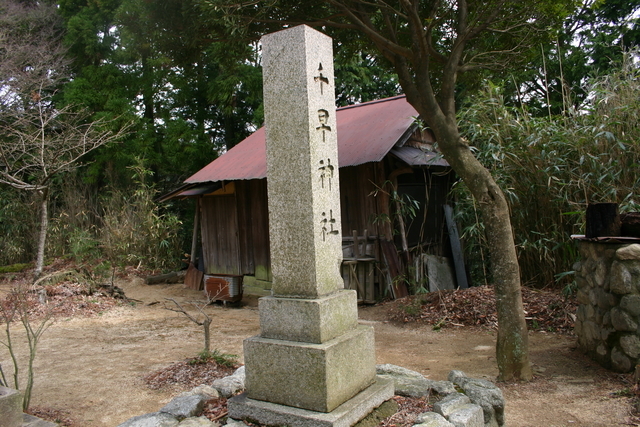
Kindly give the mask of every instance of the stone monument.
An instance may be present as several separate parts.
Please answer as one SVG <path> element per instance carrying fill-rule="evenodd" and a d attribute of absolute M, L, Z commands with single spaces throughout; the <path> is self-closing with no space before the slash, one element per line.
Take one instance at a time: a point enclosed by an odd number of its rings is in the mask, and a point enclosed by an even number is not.
<path fill-rule="evenodd" d="M 272 296 L 261 298 L 259 304 L 261 334 L 245 340 L 246 393 L 229 400 L 229 414 L 231 418 L 253 420 L 262 424 L 298 426 L 326 426 L 349 427 L 393 395 L 393 384 L 376 377 L 373 327 L 358 325 L 356 291 L 344 289 L 339 267 L 342 260 L 339 183 L 332 42 L 331 38 L 303 24 L 262 37 L 265 122 L 266 122 L 269 230 L 273 279 Z"/>

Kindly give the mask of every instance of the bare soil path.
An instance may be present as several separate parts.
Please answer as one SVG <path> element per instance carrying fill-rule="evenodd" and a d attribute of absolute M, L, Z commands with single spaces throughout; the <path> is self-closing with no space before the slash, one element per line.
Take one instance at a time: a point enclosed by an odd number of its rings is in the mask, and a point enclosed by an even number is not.
<path fill-rule="evenodd" d="M 202 300 L 201 293 L 185 289 L 182 284 L 146 286 L 139 278 L 118 283 L 129 298 L 142 301 L 134 305 L 123 305 L 92 318 L 58 319 L 44 335 L 35 365 L 36 379 L 31 405 L 65 410 L 82 427 L 113 427 L 133 416 L 157 410 L 172 398 L 174 392 L 152 390 L 145 386 L 143 378 L 154 371 L 170 364 L 196 355 L 202 348 L 202 329 L 183 316 L 163 308 L 164 298 L 175 298 L 179 301 Z M 532 332 L 530 336 L 531 359 L 538 374 L 533 382 L 522 384 L 501 384 L 507 403 L 507 425 L 512 427 L 601 426 L 636 425 L 630 417 L 631 402 L 629 398 L 615 396 L 628 385 L 623 381 L 629 377 L 611 373 L 601 368 L 573 349 L 574 338 L 550 333 Z M 460 369 L 473 377 L 493 379 L 498 375 L 494 354 L 495 334 L 489 330 L 467 328 L 445 329 L 437 332 L 427 325 L 397 324 L 386 321 L 392 304 L 360 308 L 361 322 L 373 325 L 376 330 L 377 363 L 391 363 L 415 370 L 434 380 L 444 380 L 451 369 Z M 206 309 L 216 317 L 212 327 L 212 347 L 242 357 L 242 340 L 259 332 L 256 298 L 250 298 L 239 308 L 211 305 Z M 6 349 L 0 347 L 0 361 L 6 369 L 8 359 Z"/>

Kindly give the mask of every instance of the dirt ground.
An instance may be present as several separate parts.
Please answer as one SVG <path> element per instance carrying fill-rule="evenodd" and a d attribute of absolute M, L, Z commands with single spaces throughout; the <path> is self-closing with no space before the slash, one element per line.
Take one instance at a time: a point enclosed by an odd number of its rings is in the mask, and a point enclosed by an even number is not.
<path fill-rule="evenodd" d="M 43 336 L 35 363 L 36 381 L 31 405 L 64 410 L 80 425 L 87 427 L 113 427 L 133 416 L 157 410 L 172 398 L 173 393 L 151 390 L 144 385 L 143 377 L 160 368 L 195 355 L 202 349 L 202 329 L 182 315 L 162 308 L 166 297 L 181 301 L 202 300 L 201 293 L 185 289 L 182 284 L 148 286 L 137 278 L 119 283 L 128 297 L 140 301 L 133 305 L 125 304 L 93 318 L 58 319 Z M 511 427 L 598 426 L 637 425 L 630 418 L 631 398 L 619 396 L 628 385 L 628 376 L 618 375 L 604 370 L 574 349 L 575 338 L 552 333 L 530 332 L 530 357 L 537 375 L 533 382 L 521 384 L 500 384 L 507 402 L 506 413 L 507 425 Z M 469 376 L 493 380 L 498 375 L 494 351 L 495 333 L 487 330 L 464 328 L 434 330 L 428 325 L 393 324 L 386 319 L 392 304 L 360 308 L 360 322 L 374 326 L 378 363 L 391 363 L 415 370 L 434 380 L 444 380 L 451 369 L 464 370 Z M 242 340 L 259 332 L 256 298 L 249 298 L 238 308 L 211 305 L 206 309 L 216 316 L 212 328 L 212 347 L 242 357 Z M 0 362 L 6 371 L 9 365 L 7 351 L 0 347 Z M 21 337 L 16 327 L 16 339 Z"/>

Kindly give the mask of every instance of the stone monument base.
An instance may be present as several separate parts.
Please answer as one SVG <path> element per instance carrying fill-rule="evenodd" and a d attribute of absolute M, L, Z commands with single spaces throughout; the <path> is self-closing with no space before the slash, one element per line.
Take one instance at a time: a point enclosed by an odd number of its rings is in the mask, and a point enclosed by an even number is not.
<path fill-rule="evenodd" d="M 317 412 L 248 398 L 245 393 L 239 395 L 228 400 L 228 412 L 230 418 L 248 420 L 264 425 L 298 427 L 351 427 L 370 413 L 384 402 L 392 398 L 394 394 L 394 381 L 377 377 L 375 383 L 345 402 L 329 413 Z"/>
<path fill-rule="evenodd" d="M 246 375 L 245 384 L 248 397 L 255 400 L 266 401 L 321 412 L 331 412 L 341 404 L 368 387 L 375 381 L 375 362 L 374 332 L 371 326 L 359 325 L 357 328 L 322 344 L 313 344 L 256 337 L 249 338 L 244 341 Z"/>

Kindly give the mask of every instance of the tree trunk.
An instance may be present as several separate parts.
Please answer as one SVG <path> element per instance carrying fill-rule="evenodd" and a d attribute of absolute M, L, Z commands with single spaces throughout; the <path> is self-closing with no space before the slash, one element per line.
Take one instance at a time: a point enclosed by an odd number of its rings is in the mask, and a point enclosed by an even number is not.
<path fill-rule="evenodd" d="M 498 332 L 496 352 L 500 381 L 519 380 L 529 380 L 533 377 L 528 356 L 528 335 L 522 302 L 519 268 L 510 219 L 509 208 L 503 193 L 489 172 L 473 155 L 468 146 L 459 135 L 457 129 L 449 128 L 436 133 L 441 135 L 438 140 L 445 158 L 468 187 L 478 202 L 483 216 L 490 253 L 491 267 L 495 291 L 498 320 Z"/>
<path fill-rule="evenodd" d="M 40 228 L 38 240 L 36 266 L 34 276 L 34 281 L 41 275 L 43 268 L 47 233 L 48 229 L 48 190 L 46 188 L 38 191 L 41 197 Z"/>
<path fill-rule="evenodd" d="M 209 354 L 210 350 L 210 328 L 212 321 L 213 320 L 208 317 L 206 317 L 203 322 L 204 334 L 204 350 L 205 354 Z"/>

